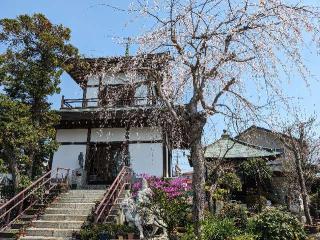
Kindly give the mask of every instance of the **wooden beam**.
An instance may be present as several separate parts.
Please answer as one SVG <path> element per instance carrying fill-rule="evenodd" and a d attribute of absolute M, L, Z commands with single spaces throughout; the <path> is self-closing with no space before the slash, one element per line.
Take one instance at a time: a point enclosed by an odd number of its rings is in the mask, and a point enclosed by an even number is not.
<path fill-rule="evenodd" d="M 164 131 L 162 135 L 163 137 L 163 177 L 168 177 L 168 170 L 167 155 L 166 139 L 166 135 Z"/>

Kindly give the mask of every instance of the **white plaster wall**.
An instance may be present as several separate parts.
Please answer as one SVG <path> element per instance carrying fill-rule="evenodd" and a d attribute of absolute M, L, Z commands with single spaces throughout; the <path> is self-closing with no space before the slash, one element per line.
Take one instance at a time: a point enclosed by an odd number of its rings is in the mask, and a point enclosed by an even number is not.
<path fill-rule="evenodd" d="M 134 144 L 129 144 L 129 146 L 130 160 L 133 171 L 137 174 L 148 173 L 146 174 L 162 177 L 163 173 L 163 152 L 162 143 L 138 143 Z"/>
<path fill-rule="evenodd" d="M 87 85 L 99 85 L 99 77 L 97 76 L 92 76 L 88 78 Z"/>
<path fill-rule="evenodd" d="M 86 97 L 87 99 L 94 98 L 98 98 L 98 87 L 89 87 L 87 88 Z M 96 101 L 94 102 L 89 102 L 88 101 L 87 106 L 97 106 L 98 102 Z"/>
<path fill-rule="evenodd" d="M 73 169 L 79 168 L 78 157 L 79 153 L 83 151 L 84 157 L 85 160 L 86 149 L 86 145 L 84 144 L 82 145 L 60 145 L 57 151 L 54 153 L 52 165 L 52 170 L 56 171 L 57 167 L 68 168 L 70 169 L 70 175 Z"/>
<path fill-rule="evenodd" d="M 87 90 L 86 94 L 86 98 L 98 98 L 98 87 L 88 87 Z"/>
<path fill-rule="evenodd" d="M 131 83 L 144 81 L 146 80 L 145 76 L 144 76 L 140 74 L 135 74 L 133 75 L 121 73 L 116 73 L 118 74 L 106 74 L 103 76 L 102 77 L 102 84 L 105 85 L 111 84 L 109 85 L 116 84 L 126 84 Z"/>
<path fill-rule="evenodd" d="M 125 134 L 126 132 L 124 128 L 105 128 L 101 129 L 97 128 L 95 128 L 91 130 L 91 142 L 104 142 L 121 141 L 125 141 Z"/>
<path fill-rule="evenodd" d="M 162 140 L 162 132 L 160 128 L 157 128 L 145 127 L 143 128 L 131 128 L 129 137 L 130 141 L 147 141 Z"/>
<path fill-rule="evenodd" d="M 145 85 L 143 84 L 136 88 L 135 95 L 136 98 L 144 98 L 142 99 L 136 99 L 136 100 L 135 104 L 140 105 L 145 105 L 149 102 L 148 101 L 146 98 L 148 97 L 148 89 L 147 85 Z"/>
<path fill-rule="evenodd" d="M 125 75 L 126 74 L 120 73 L 118 74 L 112 74 L 104 75 L 102 78 L 102 84 L 104 85 L 121 84 L 132 83 L 132 80 Z"/>
<path fill-rule="evenodd" d="M 57 132 L 56 136 L 56 140 L 59 142 L 86 142 L 87 140 L 87 129 L 58 129 Z"/>
<path fill-rule="evenodd" d="M 144 84 L 141 85 L 136 88 L 135 95 L 135 97 L 147 97 L 148 95 L 148 86 Z"/>

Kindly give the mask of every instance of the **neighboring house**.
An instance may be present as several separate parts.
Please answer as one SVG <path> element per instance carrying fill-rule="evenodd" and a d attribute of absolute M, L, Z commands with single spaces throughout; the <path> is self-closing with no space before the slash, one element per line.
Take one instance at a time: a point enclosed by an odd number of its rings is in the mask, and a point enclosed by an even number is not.
<path fill-rule="evenodd" d="M 260 146 L 243 141 L 232 137 L 224 131 L 220 139 L 213 143 L 207 146 L 205 152 L 205 158 L 208 163 L 213 162 L 217 160 L 221 160 L 221 162 L 226 164 L 226 166 L 233 167 L 237 169 L 240 164 L 244 161 L 249 159 L 258 158 L 265 159 L 269 165 L 277 159 L 281 157 L 282 153 L 274 149 Z M 245 197 L 244 195 L 250 187 L 249 183 L 243 179 L 243 185 L 242 192 L 239 196 L 241 195 L 241 198 Z M 273 175 L 279 175 L 278 168 L 270 167 L 273 171 Z"/>
<path fill-rule="evenodd" d="M 83 175 L 84 180 L 83 184 L 109 184 L 114 180 L 122 165 L 130 165 L 136 174 L 146 173 L 152 175 L 167 177 L 171 177 L 171 147 L 170 136 L 161 123 L 153 124 L 153 114 L 160 107 L 156 85 L 149 77 L 148 73 L 149 69 L 160 70 L 166 65 L 163 54 L 143 55 L 135 57 L 89 58 L 82 59 L 81 63 L 88 64 L 83 68 L 76 64 L 68 72 L 73 79 L 83 89 L 83 99 L 67 99 L 63 97 L 61 103 L 61 109 L 58 111 L 61 117 L 60 123 L 57 127 L 56 139 L 60 144 L 59 148 L 52 158 L 52 169 L 59 167 L 68 168 L 72 170 L 84 169 Z M 132 65 L 136 65 L 134 78 L 127 72 L 132 70 Z"/>
<path fill-rule="evenodd" d="M 274 168 L 272 169 L 277 169 L 278 174 L 274 174 L 273 178 L 272 185 L 273 190 L 282 204 L 286 204 L 291 211 L 298 213 L 302 212 L 301 196 L 297 181 L 297 177 L 295 173 L 295 166 L 293 153 L 288 149 L 282 141 L 289 137 L 287 135 L 264 128 L 253 125 L 238 135 L 236 138 L 240 140 L 264 147 L 271 148 L 277 151 L 282 153 L 280 157 L 269 163 Z"/>
<path fill-rule="evenodd" d="M 243 141 L 259 146 L 270 148 L 282 153 L 280 158 L 277 158 L 276 161 L 272 162 L 272 165 L 277 168 L 281 172 L 290 172 L 292 167 L 292 158 L 288 156 L 292 153 L 285 146 L 283 142 L 280 140 L 280 136 L 286 136 L 268 129 L 253 125 L 238 135 L 236 138 Z"/>
<path fill-rule="evenodd" d="M 221 159 L 239 162 L 241 162 L 247 159 L 254 158 L 263 158 L 267 160 L 273 160 L 280 157 L 281 153 L 275 149 L 264 147 L 237 139 L 238 138 L 233 138 L 228 134 L 227 134 L 225 130 L 220 139 L 213 143 L 207 146 L 205 152 L 205 157 L 208 161 L 216 159 Z"/>
<path fill-rule="evenodd" d="M 296 188 L 297 184 L 294 184 L 296 180 L 293 173 L 294 169 L 291 153 L 284 145 L 278 136 L 281 134 L 261 127 L 251 126 L 234 138 L 230 137 L 228 134 L 224 133 L 219 140 L 207 146 L 205 153 L 205 158 L 210 161 L 212 159 L 224 159 L 234 163 L 238 164 L 246 159 L 253 158 L 262 158 L 266 160 L 268 165 L 270 166 L 273 173 L 271 184 L 271 191 L 273 196 L 273 200 L 277 203 L 285 204 L 290 208 L 291 206 L 299 204 L 296 200 L 299 198 L 299 192 Z"/>

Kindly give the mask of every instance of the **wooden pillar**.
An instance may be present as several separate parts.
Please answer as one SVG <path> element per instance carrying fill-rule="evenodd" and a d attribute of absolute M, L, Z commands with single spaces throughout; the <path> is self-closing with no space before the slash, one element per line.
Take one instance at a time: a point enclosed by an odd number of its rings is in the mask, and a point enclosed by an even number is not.
<path fill-rule="evenodd" d="M 163 137 L 163 144 L 162 142 L 163 146 L 163 177 L 169 177 L 168 171 L 169 173 L 168 164 L 167 153 L 166 134 L 164 131 L 162 135 Z"/>
<path fill-rule="evenodd" d="M 124 150 L 125 150 L 124 155 L 124 161 L 126 166 L 130 166 L 131 165 L 130 162 L 130 155 L 129 148 L 130 132 L 130 125 L 128 122 L 126 125 L 125 139 Z"/>
<path fill-rule="evenodd" d="M 63 109 L 64 107 L 64 95 L 62 95 L 61 102 L 61 107 L 59 108 Z"/>
<path fill-rule="evenodd" d="M 88 180 L 89 178 L 88 174 L 89 174 L 88 170 L 89 166 L 89 162 L 90 156 L 89 157 L 90 150 L 91 134 L 91 127 L 88 127 L 87 135 L 86 146 L 86 150 L 85 159 L 84 170 L 86 171 L 85 175 L 86 173 L 86 184 L 88 184 Z"/>
<path fill-rule="evenodd" d="M 85 83 L 84 86 L 83 91 L 83 95 L 82 108 L 86 108 L 88 104 L 86 97 L 87 91 L 87 83 Z"/>

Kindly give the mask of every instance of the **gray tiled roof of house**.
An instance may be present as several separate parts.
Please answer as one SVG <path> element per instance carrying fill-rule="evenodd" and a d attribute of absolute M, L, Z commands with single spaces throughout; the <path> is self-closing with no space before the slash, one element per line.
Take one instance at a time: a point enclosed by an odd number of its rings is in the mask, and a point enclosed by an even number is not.
<path fill-rule="evenodd" d="M 258 146 L 247 143 L 230 137 L 228 134 L 224 133 L 219 140 L 207 146 L 205 153 L 205 158 L 222 158 L 226 159 L 247 158 L 252 158 L 263 157 L 274 158 L 277 156 L 281 155 L 281 153 L 274 150 L 263 147 Z"/>

